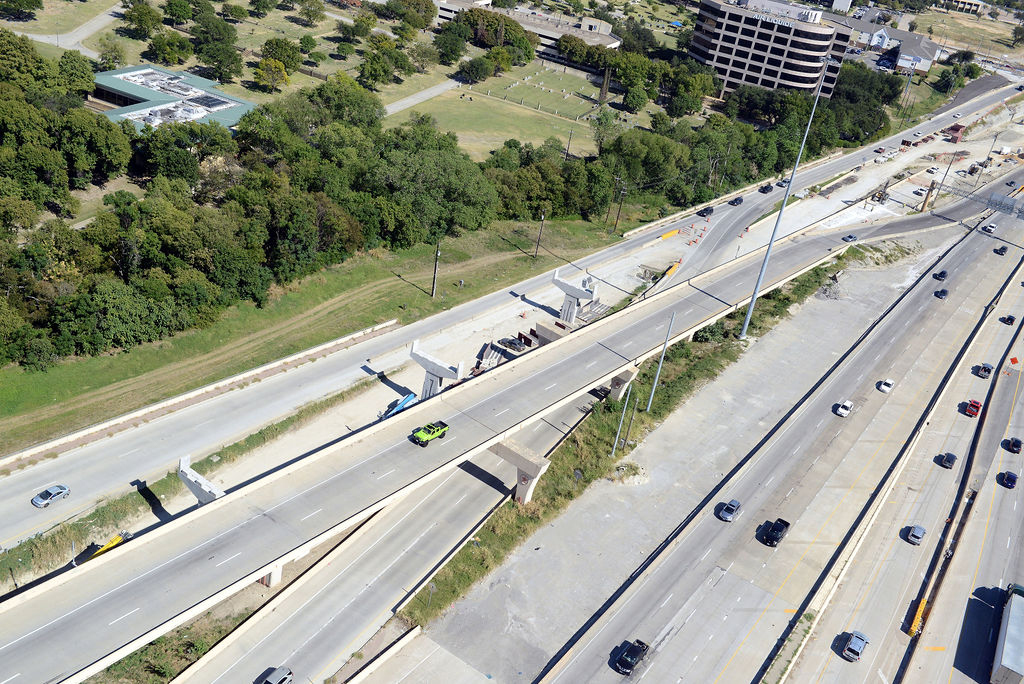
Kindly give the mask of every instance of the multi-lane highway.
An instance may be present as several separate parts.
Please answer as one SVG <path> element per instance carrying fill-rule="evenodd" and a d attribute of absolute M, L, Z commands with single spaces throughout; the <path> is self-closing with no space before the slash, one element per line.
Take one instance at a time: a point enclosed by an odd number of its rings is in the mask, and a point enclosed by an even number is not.
<path fill-rule="evenodd" d="M 14 473 L 0 480 L 0 545 L 7 547 L 93 506 L 99 500 L 133 488 L 133 482 L 163 476 L 185 453 L 198 457 L 250 433 L 309 402 L 335 392 L 365 377 L 364 362 L 405 346 L 418 338 L 429 338 L 432 334 L 550 285 L 551 274 L 545 274 L 365 342 L 289 372 L 150 421 Z M 736 227 L 749 225 L 781 199 L 781 190 L 768 195 L 750 192 L 740 207 L 718 206 L 711 222 L 711 231 L 677 277 L 692 275 L 733 258 Z M 864 154 L 856 152 L 817 165 L 797 174 L 796 189 L 819 184 L 862 163 Z M 980 112 L 1005 98 L 1012 90 L 1005 86 L 921 124 L 918 128 L 929 132 L 953 123 L 953 112 Z M 34 494 L 55 481 L 71 486 L 73 498 L 62 505 L 39 511 L 26 504 Z M 614 260 L 632 251 L 651 236 L 637 235 L 572 265 L 583 269 Z M 885 145 L 896 145 L 905 132 L 880 142 Z M 689 217 L 663 229 L 681 228 L 693 220 Z"/>

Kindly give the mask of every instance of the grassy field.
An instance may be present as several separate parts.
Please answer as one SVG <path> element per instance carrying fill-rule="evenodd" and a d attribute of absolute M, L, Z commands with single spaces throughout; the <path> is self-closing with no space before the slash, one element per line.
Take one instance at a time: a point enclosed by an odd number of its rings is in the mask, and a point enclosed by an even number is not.
<path fill-rule="evenodd" d="M 930 10 L 913 17 L 918 24 L 917 32 L 927 35 L 929 27 L 933 29 L 932 38 L 935 42 L 959 49 L 970 49 L 984 56 L 996 58 L 1024 58 L 1024 43 L 1015 48 L 1011 47 L 1013 25 L 992 19 L 987 16 L 981 18 L 971 15 L 961 13 Z"/>
<path fill-rule="evenodd" d="M 275 289 L 263 310 L 247 303 L 230 308 L 216 324 L 128 351 L 63 362 L 44 373 L 28 373 L 16 367 L 0 368 L 0 453 L 10 453 L 31 444 L 89 425 L 392 318 L 408 323 L 534 275 L 614 241 L 603 224 L 578 221 L 549 221 L 545 228 L 542 255 L 536 261 L 525 254 L 537 233 L 533 223 L 499 222 L 491 228 L 443 241 L 438 299 L 428 297 L 433 262 L 433 246 L 421 245 L 398 253 L 366 253 L 285 288 Z M 659 208 L 625 206 L 620 231 L 656 217 Z M 466 287 L 456 287 L 461 278 Z"/>
<path fill-rule="evenodd" d="M 571 150 L 574 154 L 595 154 L 596 150 L 589 125 L 585 122 L 576 122 L 529 108 L 463 89 L 457 89 L 443 94 L 408 110 L 397 113 L 385 120 L 385 126 L 395 126 L 409 119 L 414 112 L 431 115 L 437 119 L 441 129 L 453 131 L 458 135 L 460 146 L 476 160 L 486 160 L 490 151 L 502 145 L 504 141 L 511 138 L 538 144 L 550 137 L 558 138 L 564 144 L 568 141 L 569 131 L 573 131 Z"/>
<path fill-rule="evenodd" d="M 60 58 L 66 50 L 63 48 L 50 44 L 36 41 L 32 41 L 35 49 L 43 57 L 55 60 L 59 60 Z"/>
<path fill-rule="evenodd" d="M 515 68 L 506 73 L 476 85 L 472 89 L 499 98 L 534 107 L 539 105 L 543 110 L 574 118 L 590 112 L 596 107 L 600 88 L 581 76 L 558 69 L 545 68 L 535 61 L 524 66 Z"/>
<path fill-rule="evenodd" d="M 0 20 L 0 26 L 11 29 L 33 33 L 48 34 L 68 32 L 120 3 L 113 0 L 43 0 L 43 9 L 34 12 L 34 18 L 28 21 L 18 21 Z"/>

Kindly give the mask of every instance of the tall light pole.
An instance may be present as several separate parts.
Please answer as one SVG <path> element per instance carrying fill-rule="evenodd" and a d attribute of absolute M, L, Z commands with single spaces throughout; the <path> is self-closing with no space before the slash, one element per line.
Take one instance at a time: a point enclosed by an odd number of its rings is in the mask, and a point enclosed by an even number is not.
<path fill-rule="evenodd" d="M 762 264 L 756 281 L 743 325 L 739 337 L 740 341 L 745 339 L 760 288 L 763 281 L 783 214 L 794 185 L 795 177 L 812 123 L 828 66 L 839 63 L 826 56 L 823 61 L 823 70 L 816 91 L 811 111 L 802 141 L 788 182 L 786 186 L 784 197 L 773 228 Z"/>
<path fill-rule="evenodd" d="M 539 247 L 543 231 L 546 212 L 542 212 L 542 217 L 539 231 L 535 247 L 535 252 L 532 258 L 536 259 L 538 255 L 539 251 Z"/>
<path fill-rule="evenodd" d="M 999 135 L 1004 131 L 998 131 L 994 136 L 992 145 L 990 146 L 990 150 L 985 160 L 991 164 L 990 159 L 991 159 L 993 150 Z M 979 183 L 983 172 L 979 171 L 974 185 L 972 191 L 977 188 Z"/>

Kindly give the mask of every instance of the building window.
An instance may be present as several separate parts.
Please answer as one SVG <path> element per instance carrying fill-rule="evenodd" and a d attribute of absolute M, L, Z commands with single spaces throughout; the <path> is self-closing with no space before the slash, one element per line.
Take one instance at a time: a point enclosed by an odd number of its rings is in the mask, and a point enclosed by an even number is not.
<path fill-rule="evenodd" d="M 767 58 L 767 63 L 772 66 L 777 67 L 781 66 L 781 60 L 780 60 L 776 58 Z"/>
<path fill-rule="evenodd" d="M 772 78 L 772 79 L 777 78 L 779 71 L 772 69 L 764 69 L 764 76 Z"/>
<path fill-rule="evenodd" d="M 755 50 L 761 53 L 767 53 L 769 49 L 769 45 L 767 43 L 757 42 L 754 47 Z"/>
<path fill-rule="evenodd" d="M 770 50 L 770 54 L 781 56 L 785 56 L 786 52 L 785 48 L 773 46 Z"/>
<path fill-rule="evenodd" d="M 803 41 L 792 40 L 789 47 L 815 53 L 825 54 L 827 50 L 827 46 L 818 45 L 802 42 Z"/>
<path fill-rule="evenodd" d="M 748 72 L 760 74 L 762 70 L 761 66 L 751 63 L 746 66 Z"/>
<path fill-rule="evenodd" d="M 744 36 L 752 38 L 757 34 L 753 29 L 747 28 L 743 28 L 740 33 Z"/>
<path fill-rule="evenodd" d="M 746 75 L 744 80 L 749 83 L 753 84 L 757 84 L 759 80 L 758 76 L 751 74 L 747 74 L 749 75 Z"/>
<path fill-rule="evenodd" d="M 738 81 L 742 79 L 742 72 L 738 71 L 730 71 L 729 74 L 729 78 Z"/>
<path fill-rule="evenodd" d="M 740 28 L 736 25 L 727 23 L 723 25 L 725 31 L 733 33 L 737 33 Z"/>
<path fill-rule="evenodd" d="M 811 40 L 824 41 L 830 40 L 830 36 L 826 34 L 811 32 L 798 29 L 793 32 L 795 37 L 807 39 Z"/>
<path fill-rule="evenodd" d="M 732 44 L 736 44 L 736 36 L 730 35 L 723 35 L 721 39 L 724 43 Z"/>
<path fill-rule="evenodd" d="M 787 26 L 780 25 L 776 25 L 775 29 L 777 34 L 788 35 L 792 33 L 792 28 Z"/>
<path fill-rule="evenodd" d="M 734 55 L 738 58 L 745 60 L 749 59 L 749 52 L 742 50 L 737 49 Z"/>
<path fill-rule="evenodd" d="M 748 26 L 755 26 L 758 24 L 758 20 L 753 17 L 748 16 L 744 18 L 744 24 Z"/>
<path fill-rule="evenodd" d="M 768 33 L 762 31 L 757 34 L 757 39 L 761 41 L 767 42 L 771 42 L 771 35 Z"/>
<path fill-rule="evenodd" d="M 730 55 L 733 53 L 733 48 L 726 46 L 720 46 L 719 51 L 721 54 Z"/>
<path fill-rule="evenodd" d="M 753 44 L 752 41 L 745 39 L 740 38 L 738 42 L 739 46 L 746 48 L 751 48 Z"/>

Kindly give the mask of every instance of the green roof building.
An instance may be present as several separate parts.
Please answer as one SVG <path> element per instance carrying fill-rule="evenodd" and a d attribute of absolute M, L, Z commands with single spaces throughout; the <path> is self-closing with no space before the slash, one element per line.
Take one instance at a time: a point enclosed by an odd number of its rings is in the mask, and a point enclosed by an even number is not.
<path fill-rule="evenodd" d="M 95 74 L 94 98 L 118 107 L 103 113 L 115 123 L 123 119 L 131 120 L 140 131 L 145 125 L 158 126 L 164 123 L 195 121 L 201 123 L 215 121 L 229 128 L 235 125 L 243 115 L 255 107 L 252 103 L 227 95 L 216 88 L 217 82 L 186 72 L 178 72 L 151 65 L 141 65 L 103 72 Z"/>

